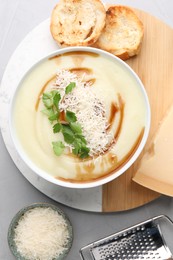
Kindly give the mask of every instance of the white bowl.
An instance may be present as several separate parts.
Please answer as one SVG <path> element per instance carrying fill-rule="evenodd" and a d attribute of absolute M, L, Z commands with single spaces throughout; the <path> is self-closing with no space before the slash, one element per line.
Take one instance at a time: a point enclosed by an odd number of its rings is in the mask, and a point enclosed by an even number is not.
<path fill-rule="evenodd" d="M 134 71 L 124 62 L 120 59 L 109 53 L 102 50 L 89 47 L 71 47 L 67 48 L 61 49 L 50 54 L 32 66 L 28 72 L 26 73 L 16 89 L 11 102 L 10 111 L 10 130 L 13 142 L 16 149 L 18 153 L 22 159 L 33 172 L 47 181 L 64 187 L 73 188 L 90 188 L 98 186 L 109 182 L 116 178 L 125 172 L 136 160 L 140 154 L 144 147 L 148 137 L 150 126 L 151 115 L 150 111 L 150 107 L 147 95 L 144 87 L 141 81 Z M 83 181 L 74 181 L 68 180 L 58 179 L 48 173 L 47 170 L 44 170 L 44 167 L 39 167 L 39 165 L 34 162 L 23 147 L 23 145 L 19 139 L 14 121 L 14 110 L 18 93 L 21 88 L 22 83 L 23 83 L 28 75 L 33 72 L 47 60 L 51 60 L 56 56 L 67 54 L 67 56 L 69 52 L 70 55 L 77 52 L 90 53 L 101 55 L 100 56 L 107 59 L 118 67 L 134 81 L 135 83 L 141 96 L 142 96 L 144 103 L 145 116 L 144 129 L 143 135 L 137 148 L 135 151 L 123 165 L 114 171 L 101 177 L 97 178 L 93 180 Z M 100 73 L 104 74 L 104 66 L 103 64 L 103 71 Z M 27 134 L 26 138 L 31 138 Z M 43 74 L 47 74 L 45 70 Z M 33 146 L 33 151 L 35 150 Z"/>

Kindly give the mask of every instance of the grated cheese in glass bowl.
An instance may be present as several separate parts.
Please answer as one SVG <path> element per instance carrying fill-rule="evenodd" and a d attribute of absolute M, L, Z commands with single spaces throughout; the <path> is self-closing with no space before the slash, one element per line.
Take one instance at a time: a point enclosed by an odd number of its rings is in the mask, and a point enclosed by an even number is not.
<path fill-rule="evenodd" d="M 8 234 L 8 240 L 9 246 L 12 252 L 16 259 L 23 260 L 62 260 L 68 253 L 72 245 L 73 235 L 72 226 L 68 218 L 62 210 L 53 205 L 45 203 L 35 203 L 20 210 L 14 217 L 9 227 Z"/>

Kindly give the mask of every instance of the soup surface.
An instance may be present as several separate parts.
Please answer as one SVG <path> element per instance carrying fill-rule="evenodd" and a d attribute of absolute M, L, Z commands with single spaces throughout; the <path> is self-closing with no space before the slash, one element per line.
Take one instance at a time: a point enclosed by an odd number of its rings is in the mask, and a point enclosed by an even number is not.
<path fill-rule="evenodd" d="M 143 136 L 146 123 L 147 114 L 145 100 L 142 92 L 135 78 L 123 67 L 116 62 L 103 56 L 89 52 L 81 52 L 79 51 L 55 56 L 45 60 L 34 67 L 27 75 L 22 82 L 15 96 L 14 113 L 14 125 L 16 130 L 16 134 L 22 149 L 29 159 L 38 167 L 55 178 L 75 182 L 86 182 L 100 178 L 106 175 L 111 174 L 119 169 L 132 157 L 139 145 Z M 73 154 L 68 148 L 59 156 L 55 155 L 51 145 L 58 140 L 63 140 L 62 133 L 53 133 L 52 126 L 46 115 L 41 112 L 44 108 L 42 97 L 43 93 L 50 91 L 55 85 L 57 71 L 66 70 L 76 75 L 84 81 L 91 89 L 97 99 L 101 101 L 105 108 L 105 112 L 104 116 L 107 121 L 107 126 L 106 131 L 111 137 L 103 152 L 94 154 L 86 158 L 82 159 Z M 96 145 L 95 141 L 97 136 L 97 131 L 99 134 L 99 125 L 94 130 L 90 121 L 88 130 L 92 137 L 91 142 L 91 146 Z"/>

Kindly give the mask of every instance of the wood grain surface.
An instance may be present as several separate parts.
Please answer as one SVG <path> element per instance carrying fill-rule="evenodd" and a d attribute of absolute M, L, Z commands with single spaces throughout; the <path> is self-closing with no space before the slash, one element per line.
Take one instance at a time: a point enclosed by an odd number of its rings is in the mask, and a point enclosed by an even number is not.
<path fill-rule="evenodd" d="M 159 197 L 161 195 L 134 182 L 132 179 L 135 172 L 138 167 L 140 159 L 147 149 L 152 138 L 158 127 L 160 122 L 173 100 L 173 29 L 168 26 L 156 18 L 142 11 L 134 9 L 134 10 L 143 23 L 144 25 L 144 37 L 140 54 L 137 56 L 128 60 L 127 62 L 138 75 L 142 81 L 146 89 L 149 99 L 151 107 L 151 127 L 149 137 L 146 145 L 142 153 L 136 162 L 122 175 L 110 183 L 103 185 L 102 206 L 102 212 L 108 212 L 123 211 L 141 206 Z"/>

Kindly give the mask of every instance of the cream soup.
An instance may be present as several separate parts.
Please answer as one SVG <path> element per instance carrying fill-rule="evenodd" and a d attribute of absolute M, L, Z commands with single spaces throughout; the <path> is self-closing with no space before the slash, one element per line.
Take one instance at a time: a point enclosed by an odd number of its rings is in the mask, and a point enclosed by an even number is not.
<path fill-rule="evenodd" d="M 133 155 L 136 151 L 143 137 L 147 119 L 146 100 L 136 80 L 130 73 L 130 72 L 113 60 L 101 55 L 88 52 L 83 52 L 79 51 L 55 56 L 44 60 L 36 66 L 26 75 L 19 88 L 16 94 L 14 108 L 14 123 L 17 137 L 24 152 L 33 163 L 48 174 L 55 178 L 72 182 L 86 182 L 100 178 L 118 171 Z M 52 126 L 47 118 L 41 111 L 44 105 L 41 100 L 42 93 L 51 89 L 54 82 L 57 69 L 63 69 L 68 70 L 79 75 L 85 73 L 87 79 L 86 80 L 99 98 L 103 100 L 106 110 L 106 116 L 109 123 L 108 131 L 112 130 L 114 141 L 102 155 L 81 159 L 71 153 L 67 152 L 59 156 L 55 155 L 52 148 L 52 142 L 63 139 L 61 133 L 53 133 Z"/>

